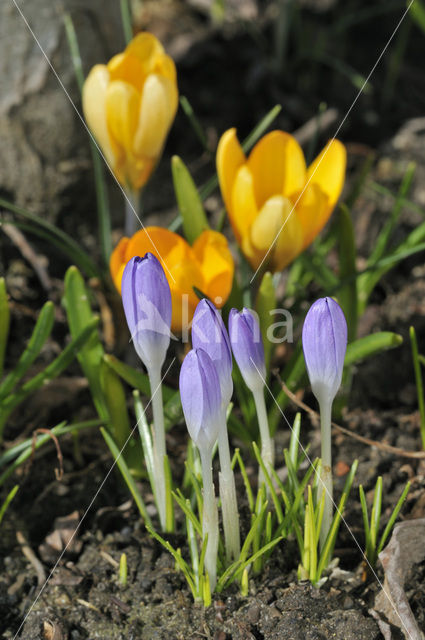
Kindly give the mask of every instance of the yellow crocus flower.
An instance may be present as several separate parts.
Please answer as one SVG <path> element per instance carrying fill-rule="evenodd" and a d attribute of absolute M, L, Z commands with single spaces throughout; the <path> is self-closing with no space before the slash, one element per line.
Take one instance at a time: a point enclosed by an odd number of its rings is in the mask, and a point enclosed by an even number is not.
<path fill-rule="evenodd" d="M 231 291 L 234 271 L 234 262 L 225 237 L 221 233 L 210 230 L 204 231 L 191 246 L 179 235 L 169 230 L 155 226 L 150 226 L 136 232 L 131 238 L 123 237 L 113 251 L 110 261 L 110 271 L 116 287 L 120 292 L 123 271 L 128 261 L 135 256 L 144 256 L 147 251 L 153 254 L 161 261 L 171 290 L 172 300 L 172 317 L 171 330 L 180 333 L 190 322 L 199 300 L 194 290 L 194 286 L 208 297 L 219 309 L 224 305 Z"/>
<path fill-rule="evenodd" d="M 244 254 L 254 269 L 258 268 L 264 258 L 265 266 L 272 271 L 280 271 L 311 243 L 327 222 L 343 188 L 346 165 L 346 151 L 344 145 L 337 140 L 331 140 L 307 169 L 302 148 L 292 135 L 278 130 L 268 133 L 256 144 L 247 159 L 237 138 L 236 129 L 232 128 L 224 133 L 219 142 L 216 159 L 219 181 L 224 202 L 237 240 Z"/>
<path fill-rule="evenodd" d="M 136 192 L 147 182 L 162 151 L 167 134 L 174 119 L 178 104 L 178 92 L 174 62 L 165 52 L 160 42 L 150 33 L 144 32 L 136 35 L 123 52 L 116 55 L 106 65 L 98 64 L 92 68 L 84 84 L 83 91 L 83 111 L 88 126 L 95 137 L 109 165 L 119 182 L 127 191 Z"/>

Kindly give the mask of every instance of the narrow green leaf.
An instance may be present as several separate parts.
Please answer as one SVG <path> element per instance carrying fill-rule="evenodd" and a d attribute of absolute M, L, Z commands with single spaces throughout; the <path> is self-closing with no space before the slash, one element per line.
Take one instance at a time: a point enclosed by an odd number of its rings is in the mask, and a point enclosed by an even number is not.
<path fill-rule="evenodd" d="M 173 156 L 172 161 L 172 172 L 174 188 L 179 209 L 182 216 L 184 236 L 191 245 L 203 231 L 210 228 L 208 222 L 203 206 L 202 201 L 199 195 L 195 184 L 187 168 L 179 156 Z"/>
<path fill-rule="evenodd" d="M 362 511 L 363 523 L 365 538 L 365 554 L 368 558 L 368 552 L 370 548 L 371 541 L 369 520 L 368 516 L 368 512 L 366 499 L 363 487 L 361 484 L 359 487 L 360 502 Z"/>
<path fill-rule="evenodd" d="M 384 546 L 388 536 L 391 531 L 394 524 L 397 518 L 401 508 L 407 496 L 411 483 L 408 481 L 393 511 L 386 527 L 381 537 L 377 550 L 377 556 L 381 552 Z"/>
<path fill-rule="evenodd" d="M 71 266 L 67 271 L 65 277 L 65 287 L 63 300 L 72 337 L 78 335 L 92 320 L 94 316 L 90 305 L 88 292 L 81 274 L 75 266 Z M 100 372 L 104 354 L 104 350 L 98 332 L 93 332 L 90 339 L 80 350 L 77 356 L 80 364 L 88 380 L 94 404 L 100 417 L 107 423 L 109 422 L 109 414 L 104 394 L 102 389 Z"/>
<path fill-rule="evenodd" d="M 375 551 L 376 549 L 378 537 L 382 503 L 382 476 L 379 476 L 376 483 L 372 508 L 370 523 L 370 534 L 372 550 Z"/>
<path fill-rule="evenodd" d="M 153 525 L 148 514 L 142 497 L 119 448 L 118 448 L 110 434 L 102 427 L 100 430 L 124 479 L 133 497 L 145 524 L 146 527 Z"/>
<path fill-rule="evenodd" d="M 84 346 L 87 341 L 89 341 L 93 333 L 98 328 L 98 319 L 94 318 L 79 335 L 68 344 L 59 356 L 42 371 L 27 382 L 16 392 L 12 395 L 8 396 L 1 404 L 0 421 L 0 438 L 6 421 L 11 412 L 31 393 L 36 391 L 48 382 L 61 374 L 63 370 L 67 368 L 72 361 Z"/>
<path fill-rule="evenodd" d="M 12 390 L 27 371 L 37 357 L 50 334 L 54 323 L 55 313 L 53 301 L 48 301 L 43 306 L 40 312 L 30 339 L 26 348 L 19 359 L 17 364 L 0 386 L 0 400 L 10 394 Z"/>
<path fill-rule="evenodd" d="M 344 366 L 348 366 L 354 364 L 381 352 L 400 346 L 404 339 L 398 334 L 391 332 L 378 332 L 358 339 L 348 345 L 345 359 Z"/>
<path fill-rule="evenodd" d="M 112 250 L 111 224 L 110 215 L 110 211 L 104 174 L 104 160 L 101 156 L 98 147 L 88 130 L 90 148 L 93 162 L 94 177 L 97 205 L 99 239 L 103 261 L 105 266 L 109 264 L 109 260 Z M 71 60 L 76 78 L 81 94 L 82 92 L 85 79 L 79 47 L 78 41 L 73 22 L 70 14 L 66 14 L 64 17 L 65 30 L 71 55 Z M 124 21 L 125 6 L 127 0 L 121 0 L 121 8 Z"/>
<path fill-rule="evenodd" d="M 405 1 L 408 7 L 410 5 L 409 14 L 414 21 L 417 25 L 423 32 L 425 35 L 425 4 L 420 0 L 415 0 L 414 2 L 410 2 L 410 0 Z"/>
<path fill-rule="evenodd" d="M 9 493 L 0 508 L 0 526 L 6 511 L 11 502 L 15 496 L 19 488 L 19 485 L 15 485 Z"/>
<path fill-rule="evenodd" d="M 203 148 L 206 152 L 210 153 L 207 138 L 199 121 L 189 101 L 186 96 L 180 96 L 180 104 L 193 129 L 201 144 Z"/>
<path fill-rule="evenodd" d="M 151 536 L 155 539 L 172 555 L 176 562 L 177 566 L 181 569 L 190 588 L 194 599 L 196 600 L 198 595 L 196 587 L 194 581 L 189 568 L 187 564 L 183 559 L 179 550 L 174 549 L 168 541 L 163 538 L 155 531 L 151 525 L 146 525 L 146 528 Z"/>
<path fill-rule="evenodd" d="M 420 427 L 422 443 L 422 448 L 425 449 L 425 405 L 424 390 L 422 374 L 420 363 L 420 359 L 415 329 L 412 325 L 409 330 L 409 334 L 410 338 L 415 379 L 420 419 Z"/>
<path fill-rule="evenodd" d="M 113 436 L 115 441 L 120 449 L 127 440 L 131 433 L 130 422 L 124 389 L 119 376 L 102 360 L 100 364 L 100 374 L 101 386 L 105 400 L 109 418 L 108 427 Z"/>

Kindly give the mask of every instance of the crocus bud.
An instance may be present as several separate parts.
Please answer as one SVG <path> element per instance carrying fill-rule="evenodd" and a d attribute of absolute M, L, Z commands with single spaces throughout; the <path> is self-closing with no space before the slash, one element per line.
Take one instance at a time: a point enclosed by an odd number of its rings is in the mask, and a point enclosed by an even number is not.
<path fill-rule="evenodd" d="M 308 312 L 304 322 L 302 337 L 304 356 L 311 385 L 313 392 L 320 404 L 332 403 L 341 383 L 342 375 L 347 344 L 347 326 L 344 314 L 341 308 L 332 298 L 327 297 L 318 300 L 312 305 Z"/>
<path fill-rule="evenodd" d="M 192 343 L 194 348 L 200 348 L 206 351 L 215 365 L 220 382 L 220 386 L 223 402 L 223 408 L 227 408 L 231 398 L 233 389 L 232 374 L 232 358 L 230 340 L 222 318 L 213 303 L 206 299 L 202 299 L 198 304 L 193 318 L 192 327 Z"/>
<path fill-rule="evenodd" d="M 190 436 L 198 448 L 202 451 L 211 450 L 218 437 L 219 420 L 221 411 L 221 395 L 219 378 L 214 363 L 206 352 L 201 349 L 192 349 L 186 356 L 181 367 L 179 383 L 182 406 L 187 426 Z"/>
<path fill-rule="evenodd" d="M 266 375 L 264 355 L 264 350 L 259 323 L 255 315 L 251 310 L 244 308 L 240 313 L 235 309 L 231 310 L 229 316 L 229 333 L 232 350 L 244 380 L 249 389 L 253 392 L 263 388 Z"/>
<path fill-rule="evenodd" d="M 127 264 L 124 270 L 122 281 L 122 297 L 125 314 L 133 343 L 136 351 L 148 370 L 160 370 L 164 361 L 170 340 L 171 308 L 171 297 L 170 288 L 162 266 L 156 257 L 150 253 L 146 253 L 144 257 L 134 257 Z"/>

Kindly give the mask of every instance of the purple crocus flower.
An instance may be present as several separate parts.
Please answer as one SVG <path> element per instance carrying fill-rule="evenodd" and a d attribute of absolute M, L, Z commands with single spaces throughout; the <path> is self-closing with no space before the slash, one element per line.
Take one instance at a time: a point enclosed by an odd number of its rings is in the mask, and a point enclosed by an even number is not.
<path fill-rule="evenodd" d="M 235 358 L 245 382 L 252 392 L 263 388 L 266 375 L 264 355 L 264 350 L 259 323 L 254 312 L 245 307 L 240 313 L 235 309 L 231 310 L 229 316 L 229 332 L 231 345 Z"/>
<path fill-rule="evenodd" d="M 215 365 L 219 379 L 223 403 L 223 408 L 226 409 L 230 401 L 233 392 L 232 371 L 232 357 L 230 341 L 228 334 L 221 316 L 212 302 L 206 299 L 202 299 L 198 304 L 193 318 L 192 327 L 192 343 L 194 348 L 200 348 L 206 351 Z"/>
<path fill-rule="evenodd" d="M 161 370 L 170 341 L 171 311 L 171 294 L 169 285 L 163 269 L 157 258 L 152 253 L 146 253 L 144 257 L 133 257 L 125 267 L 122 279 L 122 297 L 125 314 L 133 343 L 136 351 L 148 370 Z"/>
<path fill-rule="evenodd" d="M 347 326 L 344 314 L 340 306 L 331 298 L 327 297 L 318 300 L 312 305 L 308 312 L 304 322 L 302 337 L 304 356 L 312 389 L 320 404 L 331 403 L 340 387 L 347 344 Z"/>
<path fill-rule="evenodd" d="M 220 384 L 215 365 L 207 353 L 202 349 L 192 349 L 186 356 L 181 367 L 179 383 L 182 406 L 187 426 L 190 436 L 198 448 L 203 451 L 210 451 L 217 440 L 221 409 L 221 399 Z"/>

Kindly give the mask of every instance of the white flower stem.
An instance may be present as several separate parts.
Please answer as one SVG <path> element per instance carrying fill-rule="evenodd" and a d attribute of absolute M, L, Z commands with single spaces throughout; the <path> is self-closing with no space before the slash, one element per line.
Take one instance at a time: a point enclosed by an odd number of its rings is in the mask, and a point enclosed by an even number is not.
<path fill-rule="evenodd" d="M 125 236 L 132 237 L 139 226 L 138 217 L 140 218 L 141 208 L 140 191 L 136 190 L 126 189 L 125 194 Z"/>
<path fill-rule="evenodd" d="M 159 367 L 151 367 L 148 372 L 151 390 L 151 394 L 153 414 L 153 443 L 154 467 L 153 472 L 155 484 L 159 517 L 162 530 L 166 531 L 166 506 L 165 483 L 164 458 L 166 454 L 166 448 L 163 407 L 161 373 Z"/>
<path fill-rule="evenodd" d="M 319 488 L 319 501 L 324 491 L 325 492 L 324 503 L 324 511 L 320 534 L 320 549 L 323 549 L 327 536 L 331 526 L 333 514 L 333 492 L 332 469 L 331 442 L 331 421 L 332 401 L 325 399 L 320 403 L 321 437 L 321 459 L 322 463 L 321 472 L 321 480 Z"/>
<path fill-rule="evenodd" d="M 252 392 L 253 393 L 259 426 L 261 441 L 261 456 L 267 470 L 274 467 L 274 445 L 273 440 L 270 435 L 263 387 Z M 260 468 L 259 477 L 259 487 L 264 481 L 263 475 Z"/>
<path fill-rule="evenodd" d="M 240 537 L 239 518 L 234 475 L 231 465 L 231 460 L 225 412 L 223 410 L 220 422 L 218 440 L 219 457 L 220 461 L 219 488 L 222 508 L 223 523 L 225 542 L 226 557 L 228 561 L 237 560 L 240 554 Z"/>
<path fill-rule="evenodd" d="M 219 534 L 218 527 L 218 514 L 213 481 L 212 470 L 212 449 L 204 450 L 200 450 L 203 485 L 203 514 L 202 518 L 203 538 L 208 534 L 208 539 L 205 557 L 205 567 L 209 577 L 211 593 L 213 592 L 216 585 L 218 539 Z"/>

